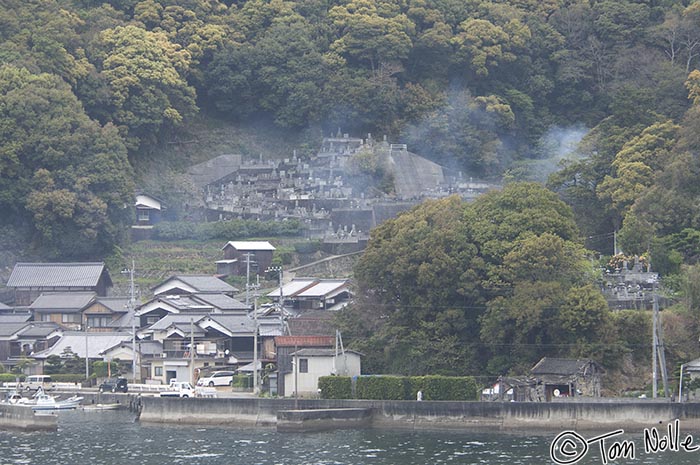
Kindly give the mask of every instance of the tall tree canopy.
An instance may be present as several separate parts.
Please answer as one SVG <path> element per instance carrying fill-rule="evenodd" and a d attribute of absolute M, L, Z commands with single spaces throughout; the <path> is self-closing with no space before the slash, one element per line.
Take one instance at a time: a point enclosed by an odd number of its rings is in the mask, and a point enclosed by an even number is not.
<path fill-rule="evenodd" d="M 390 372 L 428 373 L 432 372 L 473 373 L 482 370 L 492 373 L 503 373 L 528 366 L 544 355 L 592 354 L 595 341 L 608 341 L 613 334 L 606 303 L 597 289 L 591 285 L 592 268 L 578 239 L 578 233 L 571 210 L 551 192 L 536 184 L 514 183 L 467 204 L 456 197 L 427 202 L 374 229 L 367 249 L 355 268 L 360 294 L 365 297 L 343 316 L 344 324 L 362 350 L 368 351 L 370 366 Z"/>
<path fill-rule="evenodd" d="M 77 258 L 90 257 L 110 250 L 124 232 L 124 227 L 131 221 L 130 210 L 124 207 L 130 205 L 133 192 L 133 176 L 124 144 L 115 127 L 111 125 L 101 126 L 86 116 L 80 104 L 68 85 L 57 76 L 46 74 L 33 74 L 25 69 L 5 66 L 0 69 L 0 183 L 0 213 L 11 224 L 26 225 L 30 228 L 35 245 L 51 257 L 61 256 Z"/>

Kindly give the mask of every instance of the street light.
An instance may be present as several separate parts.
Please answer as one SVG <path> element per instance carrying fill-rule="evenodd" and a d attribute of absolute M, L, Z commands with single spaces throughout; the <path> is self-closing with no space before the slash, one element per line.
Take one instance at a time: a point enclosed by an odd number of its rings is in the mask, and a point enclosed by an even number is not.
<path fill-rule="evenodd" d="M 280 293 L 278 302 L 280 314 L 280 318 L 282 318 L 282 312 L 284 303 L 283 286 L 283 270 L 282 266 L 271 266 L 266 269 L 266 272 L 279 272 L 279 289 Z"/>

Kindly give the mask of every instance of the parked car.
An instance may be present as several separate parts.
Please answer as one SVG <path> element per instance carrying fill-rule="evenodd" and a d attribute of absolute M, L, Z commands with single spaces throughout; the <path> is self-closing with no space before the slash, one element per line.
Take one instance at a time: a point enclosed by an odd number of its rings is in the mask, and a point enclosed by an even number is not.
<path fill-rule="evenodd" d="M 36 391 L 40 389 L 47 390 L 52 389 L 54 386 L 51 376 L 47 375 L 31 375 L 26 377 L 25 381 L 21 383 L 21 388 L 27 390 L 32 390 Z"/>
<path fill-rule="evenodd" d="M 215 371 L 208 376 L 202 377 L 196 382 L 197 386 L 207 386 L 211 387 L 218 386 L 230 386 L 232 383 L 234 372 L 232 371 Z"/>
<path fill-rule="evenodd" d="M 195 391 L 189 382 L 170 381 L 171 382 L 167 389 L 159 393 L 159 397 L 195 397 Z"/>
<path fill-rule="evenodd" d="M 114 378 L 108 379 L 101 383 L 98 388 L 98 392 L 122 392 L 126 393 L 128 390 L 128 383 L 126 378 L 121 377 L 119 378 Z"/>

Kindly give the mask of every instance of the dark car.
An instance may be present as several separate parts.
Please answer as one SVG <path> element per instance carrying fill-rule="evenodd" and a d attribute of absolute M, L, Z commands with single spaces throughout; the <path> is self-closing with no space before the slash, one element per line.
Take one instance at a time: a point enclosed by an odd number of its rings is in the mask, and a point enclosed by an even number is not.
<path fill-rule="evenodd" d="M 108 379 L 101 383 L 98 388 L 99 392 L 122 392 L 126 393 L 128 391 L 127 378 L 111 378 L 113 379 Z"/>

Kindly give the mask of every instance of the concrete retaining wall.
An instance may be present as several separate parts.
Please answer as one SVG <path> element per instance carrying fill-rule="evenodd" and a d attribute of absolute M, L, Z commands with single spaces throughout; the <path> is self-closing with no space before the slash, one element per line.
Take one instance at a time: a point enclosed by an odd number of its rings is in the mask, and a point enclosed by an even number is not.
<path fill-rule="evenodd" d="M 5 404 L 0 404 L 0 428 L 5 429 L 16 429 L 26 431 L 53 431 L 57 430 L 57 419 L 56 415 L 36 415 L 30 407 Z"/>
<path fill-rule="evenodd" d="M 322 431 L 334 429 L 363 428 L 371 426 L 372 413 L 372 409 L 366 408 L 337 408 L 335 409 L 291 410 L 283 410 L 278 412 L 277 419 L 277 431 L 288 432 L 299 432 Z"/>
<path fill-rule="evenodd" d="M 157 398 L 143 397 L 140 421 L 149 422 L 177 423 L 211 425 L 276 426 L 278 412 L 286 410 L 301 410 L 351 408 L 372 409 L 371 427 L 419 430 L 447 429 L 451 430 L 518 431 L 575 429 L 580 430 L 607 430 L 611 428 L 623 428 L 630 431 L 651 427 L 677 419 L 681 420 L 684 429 L 700 431 L 700 404 L 690 403 L 582 403 L 530 403 L 403 401 L 362 401 L 271 399 L 203 399 Z"/>

